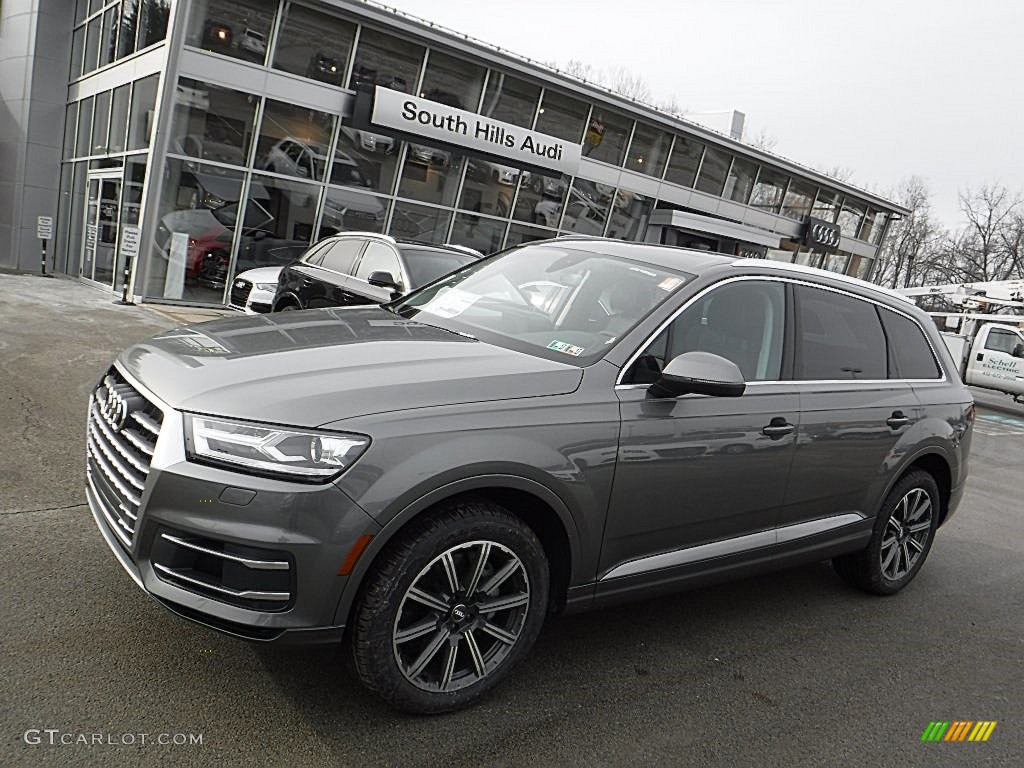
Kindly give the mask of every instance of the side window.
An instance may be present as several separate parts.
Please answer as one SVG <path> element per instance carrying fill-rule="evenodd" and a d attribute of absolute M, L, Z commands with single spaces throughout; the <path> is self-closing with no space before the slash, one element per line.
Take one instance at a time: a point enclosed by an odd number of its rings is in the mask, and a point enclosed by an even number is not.
<path fill-rule="evenodd" d="M 396 283 L 402 283 L 402 273 L 397 254 L 391 247 L 383 243 L 371 241 L 368 245 L 355 273 L 355 277 L 367 281 L 373 272 L 387 272 L 393 277 Z"/>
<path fill-rule="evenodd" d="M 318 265 L 325 253 L 330 247 L 330 241 L 326 241 L 315 245 L 310 249 L 306 253 L 301 259 L 302 262 L 311 265 Z"/>
<path fill-rule="evenodd" d="M 889 378 L 912 379 L 935 379 L 941 377 L 941 372 L 931 348 L 920 327 L 907 317 L 887 309 L 879 308 L 879 313 L 888 342 L 889 364 Z"/>
<path fill-rule="evenodd" d="M 886 344 L 880 321 L 873 304 L 841 293 L 803 286 L 796 286 L 797 307 L 796 316 L 795 378 L 805 380 L 874 380 L 887 378 Z"/>
<path fill-rule="evenodd" d="M 321 265 L 325 268 L 347 275 L 351 274 L 357 256 L 366 241 L 354 238 L 337 240 L 325 254 Z"/>
<path fill-rule="evenodd" d="M 1012 355 L 1016 346 L 1021 343 L 1021 339 L 1017 334 L 997 328 L 992 328 L 986 340 L 985 349 L 995 351 L 1001 352 Z"/>
<path fill-rule="evenodd" d="M 738 366 L 746 381 L 777 381 L 781 374 L 785 328 L 785 286 L 778 282 L 745 280 L 730 283 L 709 292 L 686 309 L 646 347 L 623 379 L 623 383 L 643 384 L 653 382 L 667 363 L 684 352 L 697 351 L 710 352 L 730 360 Z"/>
<path fill-rule="evenodd" d="M 301 146 L 291 142 L 284 142 L 284 151 L 288 158 L 297 163 L 299 160 L 302 153 L 302 148 Z"/>

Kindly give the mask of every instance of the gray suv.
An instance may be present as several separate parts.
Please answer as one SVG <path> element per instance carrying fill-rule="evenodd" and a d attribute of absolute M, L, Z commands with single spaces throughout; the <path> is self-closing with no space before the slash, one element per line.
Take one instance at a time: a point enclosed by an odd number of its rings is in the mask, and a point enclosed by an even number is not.
<path fill-rule="evenodd" d="M 938 527 L 954 512 L 964 489 L 975 408 L 929 318 L 905 299 L 868 283 L 793 265 L 601 239 L 573 238 L 528 244 L 478 262 L 387 305 L 229 318 L 167 332 L 126 350 L 103 377 L 89 402 L 87 498 L 104 539 L 135 583 L 170 610 L 203 625 L 256 641 L 349 642 L 360 679 L 393 705 L 414 712 L 437 712 L 465 706 L 489 690 L 529 652 L 549 611 L 574 611 L 828 558 L 844 580 L 873 594 L 895 594 L 922 568 Z"/>

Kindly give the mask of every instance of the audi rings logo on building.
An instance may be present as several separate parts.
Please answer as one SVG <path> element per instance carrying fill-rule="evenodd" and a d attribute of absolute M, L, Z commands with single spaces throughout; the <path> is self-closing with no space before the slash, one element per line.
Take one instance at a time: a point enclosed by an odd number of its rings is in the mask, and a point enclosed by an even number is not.
<path fill-rule="evenodd" d="M 807 246 L 823 250 L 836 250 L 840 244 L 840 231 L 837 225 L 815 218 L 808 218 L 805 230 L 804 241 Z"/>
<path fill-rule="evenodd" d="M 111 387 L 107 387 L 107 396 L 102 399 L 98 399 L 98 404 L 101 416 L 114 432 L 118 432 L 124 427 L 129 415 L 129 406 L 127 401 Z"/>

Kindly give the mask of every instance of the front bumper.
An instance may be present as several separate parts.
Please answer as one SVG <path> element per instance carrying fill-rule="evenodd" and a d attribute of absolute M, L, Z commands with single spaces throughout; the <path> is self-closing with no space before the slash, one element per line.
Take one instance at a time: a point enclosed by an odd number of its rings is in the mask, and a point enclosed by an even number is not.
<path fill-rule="evenodd" d="M 124 570 L 144 591 L 174 613 L 214 629 L 251 640 L 296 643 L 329 642 L 339 639 L 345 626 L 340 600 L 348 580 L 338 570 L 361 535 L 374 535 L 380 529 L 362 509 L 332 484 L 315 485 L 257 477 L 187 461 L 184 451 L 182 414 L 156 401 L 149 392 L 130 381 L 165 413 L 132 533 L 114 530 L 118 520 L 101 476 L 87 478 L 87 501 L 101 533 Z"/>

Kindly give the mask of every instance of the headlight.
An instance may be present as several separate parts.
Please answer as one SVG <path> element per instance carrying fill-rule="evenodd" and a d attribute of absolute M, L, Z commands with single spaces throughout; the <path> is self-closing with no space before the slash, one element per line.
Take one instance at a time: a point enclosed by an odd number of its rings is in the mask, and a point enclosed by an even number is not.
<path fill-rule="evenodd" d="M 264 473 L 280 474 L 308 480 L 328 480 L 349 467 L 368 447 L 371 439 L 362 435 L 301 430 L 231 421 L 224 419 L 187 415 L 186 421 L 187 449 L 190 458 L 231 465 L 259 474 Z"/>
<path fill-rule="evenodd" d="M 262 291 L 276 292 L 277 283 L 255 283 L 254 285 L 255 289 Z"/>

